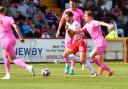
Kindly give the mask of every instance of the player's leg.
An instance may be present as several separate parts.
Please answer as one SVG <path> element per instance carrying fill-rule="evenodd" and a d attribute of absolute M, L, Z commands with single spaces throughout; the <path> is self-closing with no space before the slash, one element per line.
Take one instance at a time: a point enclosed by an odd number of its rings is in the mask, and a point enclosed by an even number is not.
<path fill-rule="evenodd" d="M 0 79 L 10 79 L 10 64 L 9 59 L 7 55 L 6 50 L 7 50 L 9 45 L 10 45 L 10 43 L 9 39 L 8 39 L 5 37 L 1 39 L 1 45 L 3 49 L 3 55 L 5 67 L 5 71 L 6 73 L 4 77 Z"/>
<path fill-rule="evenodd" d="M 96 73 L 93 67 L 90 62 L 91 61 L 86 60 L 87 56 L 86 58 L 87 46 L 83 40 L 80 40 L 80 45 L 79 43 L 80 47 L 79 45 L 79 50 L 81 54 L 80 54 L 82 58 L 80 58 L 84 61 L 80 63 L 82 63 L 87 69 L 88 67 L 88 69 L 92 74 L 92 75 L 96 76 Z M 84 60 L 84 58 L 85 58 L 85 59 Z"/>
<path fill-rule="evenodd" d="M 97 72 L 98 77 L 100 75 L 101 75 L 104 70 L 104 68 L 100 67 L 99 68 Z M 99 61 L 103 62 L 102 61 L 101 58 L 102 60 L 102 56 L 98 55 L 96 55 L 96 58 L 100 60 Z M 97 59 L 93 59 L 95 60 Z"/>
<path fill-rule="evenodd" d="M 103 63 L 96 57 L 97 53 L 96 54 L 93 50 L 90 55 L 90 57 L 94 62 L 96 65 L 100 67 L 97 73 L 97 76 L 101 75 L 104 70 L 103 65 Z"/>
<path fill-rule="evenodd" d="M 113 73 L 112 69 L 104 63 L 102 61 L 103 57 L 104 56 L 102 56 L 106 48 L 107 47 L 100 47 L 97 51 L 98 54 L 100 54 L 96 56 L 102 63 L 103 65 L 103 69 L 107 71 L 106 77 L 107 76 L 111 76 Z"/>
<path fill-rule="evenodd" d="M 96 58 L 98 58 L 102 63 L 103 67 L 100 67 L 97 72 L 97 75 L 101 75 L 104 69 L 105 70 L 107 71 L 106 77 L 107 76 L 111 76 L 113 73 L 112 69 L 104 63 L 102 61 L 102 57 L 103 59 L 102 55 L 97 55 Z"/>
<path fill-rule="evenodd" d="M 72 44 L 72 40 L 66 33 L 65 38 L 65 47 L 66 49 Z M 68 57 L 66 58 L 65 59 L 65 64 L 64 73 L 67 74 L 68 74 L 69 68 L 69 61 Z M 71 64 L 73 64 L 73 61 L 71 61 Z"/>
<path fill-rule="evenodd" d="M 64 73 L 67 74 L 68 74 L 69 68 L 69 59 L 68 58 L 64 58 L 65 60 L 65 64 Z M 65 54 L 65 53 L 64 52 L 64 54 Z"/>
<path fill-rule="evenodd" d="M 65 57 L 63 58 L 68 58 L 69 60 L 69 57 L 68 56 L 74 52 L 69 48 L 67 48 L 64 52 L 63 56 Z M 65 74 L 68 74 L 68 71 L 65 71 Z"/>
<path fill-rule="evenodd" d="M 80 52 L 80 60 L 83 65 L 90 71 L 93 76 L 97 76 L 97 75 L 91 63 L 87 60 L 86 59 L 86 53 L 84 52 Z"/>
<path fill-rule="evenodd" d="M 14 47 L 16 42 L 17 41 L 13 38 L 9 39 L 11 38 L 6 38 L 4 39 L 8 41 L 6 43 L 4 40 L 3 45 L 4 43 L 4 49 L 6 53 L 6 54 L 8 57 L 8 59 L 9 57 L 11 61 L 12 60 L 14 64 L 19 65 L 21 67 L 25 68 L 30 71 L 33 75 L 34 77 L 34 73 L 33 66 L 27 64 L 21 59 L 17 59 L 15 53 Z"/>
<path fill-rule="evenodd" d="M 83 64 L 83 66 L 87 68 L 90 72 L 92 75 L 96 75 L 95 69 L 94 68 L 90 62 L 89 60 L 85 60 L 82 64 Z M 68 57 L 70 60 L 75 59 L 76 60 L 80 60 L 80 57 L 74 54 L 70 54 Z"/>
<path fill-rule="evenodd" d="M 0 79 L 10 79 L 10 61 L 7 55 L 6 54 L 6 53 L 3 49 L 3 55 L 5 68 L 5 72 L 6 72 L 5 76 Z"/>
<path fill-rule="evenodd" d="M 71 66 L 70 71 L 70 75 L 74 75 L 74 71 L 76 60 L 73 58 L 71 61 Z"/>
<path fill-rule="evenodd" d="M 112 73 L 112 70 L 100 60 L 102 60 L 102 54 L 104 49 L 102 48 L 94 48 L 94 50 L 90 53 L 90 57 L 94 62 L 96 65 L 100 67 L 97 74 L 98 75 L 103 74 L 101 73 L 105 70 L 109 72 L 110 73 Z M 110 74 L 110 76 L 111 76 L 111 75 Z"/>
<path fill-rule="evenodd" d="M 10 56 L 10 57 L 14 64 L 15 64 L 23 68 L 26 68 L 30 73 L 31 71 L 32 76 L 35 76 L 34 69 L 32 65 L 29 65 L 25 63 L 22 59 L 16 58 L 16 55 L 12 55 L 14 56 Z"/>

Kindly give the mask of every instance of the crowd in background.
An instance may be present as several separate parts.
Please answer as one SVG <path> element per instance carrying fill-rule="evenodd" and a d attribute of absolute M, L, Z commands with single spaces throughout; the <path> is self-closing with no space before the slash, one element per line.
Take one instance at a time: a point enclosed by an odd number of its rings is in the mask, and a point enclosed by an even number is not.
<path fill-rule="evenodd" d="M 117 33 L 119 37 L 128 37 L 128 0 L 78 0 L 79 4 L 78 3 L 78 7 L 84 11 L 86 10 L 90 10 L 92 11 L 94 15 L 94 19 L 96 20 L 103 21 L 108 23 L 112 23 L 114 25 L 114 29 Z M 57 2 L 58 1 L 57 5 L 63 10 L 69 8 L 69 4 L 68 2 L 70 1 L 66 0 L 53 0 Z M 104 37 L 105 36 L 109 33 L 107 29 L 108 28 L 102 27 L 103 33 Z M 66 7 L 63 7 L 64 6 Z"/>
<path fill-rule="evenodd" d="M 55 37 L 56 29 L 58 25 L 57 24 L 57 20 L 61 19 L 56 15 L 56 13 L 54 9 L 51 9 L 48 13 L 47 10 L 47 6 L 41 4 L 40 1 L 35 2 L 35 0 L 12 0 L 11 2 L 7 2 L 3 1 L 2 4 L 5 7 L 6 11 L 6 15 L 11 16 L 15 19 L 15 21 L 19 27 L 21 32 L 24 37 L 33 37 L 46 38 Z M 16 32 L 13 33 L 17 36 Z"/>
<path fill-rule="evenodd" d="M 2 4 L 5 8 L 7 12 L 6 14 L 10 16 L 13 16 L 21 31 L 24 37 L 33 37 L 46 38 L 55 37 L 56 32 L 58 25 L 58 23 L 60 19 L 57 15 L 53 7 L 48 13 L 47 8 L 47 6 L 43 5 L 40 0 L 13 0 L 10 2 L 3 1 Z M 119 37 L 128 37 L 128 1 L 126 0 L 117 0 L 119 1 L 111 0 L 78 0 L 79 4 L 78 7 L 84 11 L 86 10 L 90 10 L 92 11 L 94 15 L 94 19 L 97 20 L 103 21 L 108 23 L 112 23 L 114 26 L 115 31 L 117 32 Z M 62 14 L 64 10 L 69 7 L 69 3 L 68 5 L 69 0 L 54 0 L 55 4 L 60 8 L 61 8 L 62 12 Z M 103 33 L 104 36 L 108 34 L 109 33 L 107 29 L 108 28 L 102 27 Z M 64 30 L 62 30 L 61 35 L 63 38 L 64 34 Z M 15 33 L 15 32 L 13 33 L 17 36 Z M 64 29 L 63 27 L 62 29 Z M 122 2 L 119 2 L 120 1 Z"/>

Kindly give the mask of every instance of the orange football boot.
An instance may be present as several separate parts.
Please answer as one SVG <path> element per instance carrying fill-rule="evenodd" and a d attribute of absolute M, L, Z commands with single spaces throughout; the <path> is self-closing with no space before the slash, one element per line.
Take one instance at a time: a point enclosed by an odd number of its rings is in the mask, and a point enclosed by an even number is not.
<path fill-rule="evenodd" d="M 103 73 L 104 69 L 101 67 L 100 67 L 97 72 L 97 76 L 101 75 Z"/>
<path fill-rule="evenodd" d="M 109 72 L 105 75 L 108 76 L 112 76 L 114 74 L 113 71 L 111 72 Z"/>

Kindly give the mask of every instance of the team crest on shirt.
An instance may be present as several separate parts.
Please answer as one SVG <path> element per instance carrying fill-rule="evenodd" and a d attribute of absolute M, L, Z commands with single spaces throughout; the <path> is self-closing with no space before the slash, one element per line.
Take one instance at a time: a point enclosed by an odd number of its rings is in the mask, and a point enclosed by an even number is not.
<path fill-rule="evenodd" d="M 83 51 L 85 49 L 83 47 L 79 47 L 79 51 Z"/>

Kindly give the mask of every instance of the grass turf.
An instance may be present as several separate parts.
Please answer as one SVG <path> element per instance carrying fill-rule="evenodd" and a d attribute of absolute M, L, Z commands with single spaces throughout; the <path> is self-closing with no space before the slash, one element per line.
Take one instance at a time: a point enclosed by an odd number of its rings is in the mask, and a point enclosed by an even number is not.
<path fill-rule="evenodd" d="M 90 76 L 89 72 L 85 69 L 83 72 L 81 69 L 81 67 L 79 63 L 76 64 L 75 73 L 75 75 L 65 75 L 63 71 L 64 71 L 64 64 L 34 64 L 36 75 L 35 77 L 32 77 L 27 70 L 21 68 L 13 64 L 11 64 L 11 79 L 9 80 L 0 80 L 0 89 L 128 89 L 128 64 L 123 63 L 119 62 L 120 63 L 114 62 L 116 63 L 112 62 L 111 63 L 107 63 L 114 71 L 114 75 L 110 77 L 105 77 L 105 71 L 101 76 L 95 77 Z M 45 67 L 49 68 L 51 72 L 51 74 L 50 76 L 46 78 L 42 77 L 40 73 L 42 68 L 46 68 Z M 1 64 L 0 67 L 0 77 L 3 77 L 5 73 L 4 67 L 5 66 Z M 96 69 L 97 70 L 98 66 L 97 68 L 94 64 L 94 66 Z"/>

